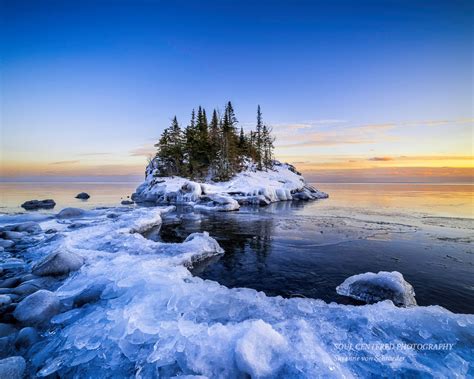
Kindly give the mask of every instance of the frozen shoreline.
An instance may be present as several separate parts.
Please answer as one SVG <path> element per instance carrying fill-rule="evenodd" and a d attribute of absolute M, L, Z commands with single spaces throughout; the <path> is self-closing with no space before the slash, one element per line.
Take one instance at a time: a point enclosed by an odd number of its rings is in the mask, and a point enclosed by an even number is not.
<path fill-rule="evenodd" d="M 194 261 L 222 253 L 215 240 L 203 233 L 191 237 L 182 244 L 167 244 L 150 241 L 141 235 L 146 229 L 161 224 L 161 213 L 172 211 L 168 208 L 112 208 L 87 211 L 75 218 L 59 219 L 51 216 L 27 215 L 9 216 L 9 224 L 36 218 L 43 232 L 26 236 L 35 239 L 38 244 L 22 253 L 26 269 L 51 252 L 66 251 L 82 257 L 86 263 L 79 270 L 69 275 L 53 293 L 60 299 L 62 310 L 52 319 L 54 332 L 31 346 L 23 355 L 30 360 L 28 367 L 30 374 L 39 370 L 42 376 L 56 371 L 62 375 L 128 376 L 138 373 L 142 377 L 150 377 L 159 372 L 164 376 L 185 375 L 203 375 L 209 377 L 237 377 L 245 372 L 255 377 L 267 376 L 286 377 L 393 375 L 416 371 L 416 374 L 467 375 L 470 355 L 469 336 L 474 333 L 473 316 L 454 314 L 438 306 L 399 309 L 388 301 L 359 307 L 326 303 L 316 299 L 288 299 L 267 296 L 261 292 L 243 288 L 229 289 L 217 283 L 193 277 L 186 267 Z M 454 350 L 372 350 L 375 344 L 409 343 L 418 344 L 456 344 Z M 75 298 L 97 286 L 102 288 L 98 298 L 80 307 L 73 306 Z M 369 344 L 366 348 L 355 351 L 344 349 L 357 344 Z M 402 361 L 389 361 L 393 355 L 401 356 Z M 44 231 L 52 228 L 58 231 L 48 236 Z"/>

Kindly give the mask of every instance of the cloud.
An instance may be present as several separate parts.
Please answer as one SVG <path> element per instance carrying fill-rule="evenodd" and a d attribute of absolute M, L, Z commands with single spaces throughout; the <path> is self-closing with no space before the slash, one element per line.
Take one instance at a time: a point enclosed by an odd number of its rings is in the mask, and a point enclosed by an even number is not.
<path fill-rule="evenodd" d="M 65 161 L 58 161 L 49 163 L 49 165 L 65 165 L 76 164 L 80 162 L 79 160 L 69 160 Z"/>
<path fill-rule="evenodd" d="M 374 157 L 367 159 L 370 161 L 391 161 L 395 159 L 391 157 L 387 157 L 385 156 L 383 157 Z"/>
<path fill-rule="evenodd" d="M 156 148 L 151 144 L 147 144 L 129 151 L 129 155 L 132 156 L 140 156 L 147 157 L 154 156 L 156 152 Z"/>
<path fill-rule="evenodd" d="M 91 153 L 85 153 L 77 154 L 77 156 L 101 156 L 112 155 L 112 153 L 104 152 L 98 152 L 94 153 L 95 152 Z"/>

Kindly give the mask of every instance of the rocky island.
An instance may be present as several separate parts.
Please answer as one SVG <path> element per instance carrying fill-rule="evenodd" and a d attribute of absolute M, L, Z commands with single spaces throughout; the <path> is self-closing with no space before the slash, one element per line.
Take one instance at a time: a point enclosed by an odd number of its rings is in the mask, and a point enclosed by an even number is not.
<path fill-rule="evenodd" d="M 241 127 L 239 135 L 236 126 L 237 122 L 231 102 L 227 102 L 224 115 L 221 119 L 215 109 L 211 121 L 208 125 L 205 109 L 199 107 L 197 113 L 193 109 L 190 123 L 183 132 L 175 116 L 170 127 L 164 131 L 157 145 L 158 150 L 156 155 L 146 167 L 145 180 L 131 197 L 135 202 L 159 205 L 180 204 L 188 204 L 203 210 L 231 211 L 239 209 L 240 205 L 255 205 L 264 206 L 276 201 L 321 199 L 329 197 L 326 193 L 319 191 L 308 184 L 294 166 L 281 163 L 273 159 L 273 137 L 270 128 L 263 123 L 260 105 L 257 110 L 257 120 L 255 129 L 246 134 Z"/>

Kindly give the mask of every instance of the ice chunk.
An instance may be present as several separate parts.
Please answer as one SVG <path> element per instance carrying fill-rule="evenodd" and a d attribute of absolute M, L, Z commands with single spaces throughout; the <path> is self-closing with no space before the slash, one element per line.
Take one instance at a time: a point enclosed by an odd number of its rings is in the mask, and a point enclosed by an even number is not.
<path fill-rule="evenodd" d="M 24 377 L 24 373 L 26 368 L 26 363 L 24 358 L 20 356 L 14 356 L 0 360 L 0 378 L 17 379 L 21 379 Z"/>
<path fill-rule="evenodd" d="M 341 285 L 336 288 L 337 293 L 341 295 L 351 297 L 355 299 L 363 301 L 369 304 L 385 300 L 391 300 L 395 305 L 404 307 L 417 305 L 415 298 L 415 293 L 413 288 L 409 283 L 405 281 L 402 274 L 398 272 L 386 272 L 382 271 L 376 274 L 371 272 L 352 276 L 346 279 Z"/>
<path fill-rule="evenodd" d="M 271 325 L 260 320 L 253 322 L 248 331 L 237 341 L 236 348 L 236 362 L 240 370 L 248 374 L 253 378 L 265 377 L 273 373 L 277 372 L 284 361 L 284 356 L 288 347 L 288 343 L 284 337 L 273 329 Z"/>

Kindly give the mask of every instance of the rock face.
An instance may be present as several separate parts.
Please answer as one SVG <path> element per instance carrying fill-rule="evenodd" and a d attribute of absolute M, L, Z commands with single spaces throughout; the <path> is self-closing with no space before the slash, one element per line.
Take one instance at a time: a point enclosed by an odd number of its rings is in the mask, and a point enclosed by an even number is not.
<path fill-rule="evenodd" d="M 57 251 L 47 256 L 43 259 L 35 264 L 32 269 L 32 274 L 40 276 L 59 276 L 67 274 L 72 271 L 76 271 L 82 266 L 84 262 L 83 258 L 73 253 L 65 251 Z"/>
<path fill-rule="evenodd" d="M 14 356 L 4 359 L 0 360 L 0 378 L 11 379 L 21 379 L 24 377 L 24 373 L 26 368 L 26 363 L 24 358 L 20 356 Z"/>
<path fill-rule="evenodd" d="M 40 290 L 23 299 L 18 305 L 13 314 L 16 320 L 17 320 L 24 324 L 28 325 L 41 324 L 47 322 L 60 311 L 60 304 L 59 300 L 55 294 L 46 290 Z"/>
<path fill-rule="evenodd" d="M 90 198 L 90 195 L 89 194 L 85 192 L 82 192 L 78 194 L 74 198 L 81 199 L 85 200 Z"/>
<path fill-rule="evenodd" d="M 86 212 L 82 209 L 78 208 L 69 207 L 61 210 L 56 216 L 58 218 L 73 218 L 82 217 L 85 213 Z"/>
<path fill-rule="evenodd" d="M 47 199 L 43 200 L 32 200 L 24 202 L 21 206 L 22 207 L 27 210 L 45 209 L 49 209 L 53 208 L 56 204 L 54 200 L 50 199 Z"/>
<path fill-rule="evenodd" d="M 386 272 L 382 271 L 376 274 L 371 272 L 352 276 L 346 279 L 341 285 L 336 288 L 337 293 L 341 295 L 350 297 L 370 304 L 386 300 L 391 300 L 397 306 L 405 307 L 417 305 L 415 298 L 415 293 L 413 287 L 409 283 L 405 281 L 402 274 L 398 272 Z"/>

